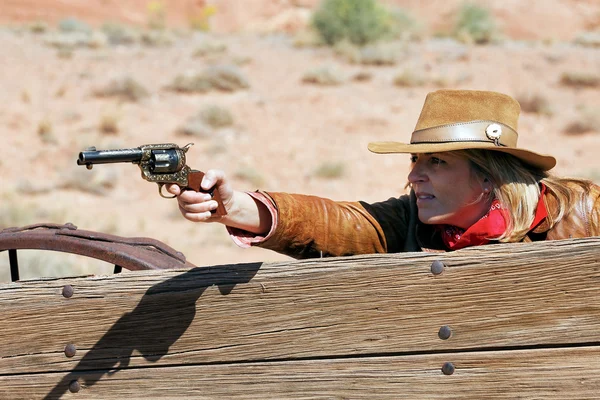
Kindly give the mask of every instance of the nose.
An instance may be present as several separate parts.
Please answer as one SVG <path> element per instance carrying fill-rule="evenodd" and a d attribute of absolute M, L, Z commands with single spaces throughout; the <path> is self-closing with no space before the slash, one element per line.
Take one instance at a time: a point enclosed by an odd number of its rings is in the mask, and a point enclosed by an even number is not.
<path fill-rule="evenodd" d="M 413 184 L 419 182 L 423 182 L 427 180 L 427 176 L 424 172 L 422 166 L 422 164 L 417 161 L 416 163 L 412 164 L 412 166 L 407 178 L 410 184 Z"/>

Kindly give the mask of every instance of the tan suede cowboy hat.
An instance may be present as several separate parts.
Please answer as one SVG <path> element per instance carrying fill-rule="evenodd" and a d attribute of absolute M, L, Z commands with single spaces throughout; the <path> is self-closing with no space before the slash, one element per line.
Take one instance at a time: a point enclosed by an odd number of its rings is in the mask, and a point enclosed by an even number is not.
<path fill-rule="evenodd" d="M 375 153 L 430 153 L 469 149 L 483 149 L 503 152 L 511 154 L 528 164 L 543 170 L 549 170 L 555 166 L 557 159 L 548 155 L 543 155 L 517 147 L 518 134 L 517 129 L 520 106 L 518 102 L 510 96 L 496 92 L 464 90 L 439 90 L 428 94 L 409 144 L 397 142 L 373 142 L 368 145 L 369 150 Z"/>

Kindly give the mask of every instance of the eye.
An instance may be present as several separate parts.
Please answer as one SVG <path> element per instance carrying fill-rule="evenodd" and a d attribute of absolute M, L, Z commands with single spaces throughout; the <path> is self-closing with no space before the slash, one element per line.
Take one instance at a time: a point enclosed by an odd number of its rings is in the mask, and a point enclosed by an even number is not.
<path fill-rule="evenodd" d="M 411 155 L 410 160 L 411 163 L 416 163 L 418 159 L 418 156 L 416 155 Z"/>
<path fill-rule="evenodd" d="M 444 161 L 439 158 L 435 157 L 431 157 L 430 159 L 430 163 L 434 165 L 440 165 L 446 162 Z"/>

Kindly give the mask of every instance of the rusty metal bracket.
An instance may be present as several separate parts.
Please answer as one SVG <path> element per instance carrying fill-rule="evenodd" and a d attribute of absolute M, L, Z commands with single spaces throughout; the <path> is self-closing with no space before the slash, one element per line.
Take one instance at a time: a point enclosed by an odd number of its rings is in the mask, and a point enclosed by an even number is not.
<path fill-rule="evenodd" d="M 85 256 L 105 261 L 115 265 L 115 273 L 120 272 L 121 268 L 132 270 L 165 269 L 188 269 L 196 267 L 187 261 L 184 255 L 162 242 L 154 239 L 142 237 L 129 238 L 92 231 L 80 230 L 74 225 L 69 223 L 63 225 L 57 224 L 43 223 L 22 227 L 6 228 L 0 232 L 0 251 L 8 250 L 11 268 L 11 279 L 14 281 L 19 279 L 18 265 L 16 250 L 21 249 L 32 249 L 58 251 Z"/>

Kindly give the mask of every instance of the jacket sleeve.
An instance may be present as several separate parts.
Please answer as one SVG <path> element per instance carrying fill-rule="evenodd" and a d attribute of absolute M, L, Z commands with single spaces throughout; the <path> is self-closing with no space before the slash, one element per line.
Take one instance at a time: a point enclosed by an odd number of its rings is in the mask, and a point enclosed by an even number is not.
<path fill-rule="evenodd" d="M 296 194 L 270 192 L 265 194 L 274 202 L 278 216 L 278 222 L 267 239 L 257 244 L 260 247 L 270 249 L 295 258 L 305 258 L 333 256 L 341 256 L 374 253 L 384 253 L 388 251 L 386 233 L 380 222 L 381 218 L 385 220 L 388 215 L 382 210 L 387 208 L 380 203 L 372 205 L 362 202 L 339 202 L 328 199 L 312 196 Z M 401 230 L 402 224 L 406 224 L 406 218 L 385 223 L 394 224 Z"/>

